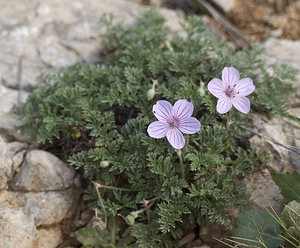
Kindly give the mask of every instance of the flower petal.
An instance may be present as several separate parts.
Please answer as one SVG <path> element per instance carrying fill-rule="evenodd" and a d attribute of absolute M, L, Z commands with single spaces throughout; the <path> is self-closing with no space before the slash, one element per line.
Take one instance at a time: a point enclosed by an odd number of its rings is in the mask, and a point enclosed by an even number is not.
<path fill-rule="evenodd" d="M 241 112 L 245 114 L 248 114 L 250 110 L 250 103 L 249 99 L 243 96 L 239 96 L 239 97 L 232 98 L 232 103 L 235 108 Z"/>
<path fill-rule="evenodd" d="M 148 126 L 147 131 L 150 137 L 158 139 L 161 138 L 165 137 L 170 128 L 170 125 L 168 123 L 160 121 L 157 121 L 153 122 Z"/>
<path fill-rule="evenodd" d="M 176 101 L 173 108 L 173 115 L 181 121 L 192 116 L 194 109 L 194 108 L 193 104 L 185 99 L 181 99 L 177 101 Z"/>
<path fill-rule="evenodd" d="M 185 140 L 183 134 L 176 128 L 170 128 L 166 136 L 168 140 L 172 147 L 178 150 L 183 148 L 185 144 Z"/>
<path fill-rule="evenodd" d="M 250 78 L 244 78 L 238 81 L 236 86 L 235 89 L 241 97 L 242 96 L 247 96 L 251 94 L 255 89 L 255 85 L 253 84 L 253 80 Z"/>
<path fill-rule="evenodd" d="M 224 84 L 225 82 L 225 87 L 230 86 L 228 85 L 232 86 L 239 81 L 240 77 L 238 70 L 233 67 L 224 67 L 223 71 L 222 72 L 222 80 Z"/>
<path fill-rule="evenodd" d="M 167 122 L 167 120 L 171 118 L 172 114 L 172 110 L 173 108 L 171 104 L 167 101 L 163 100 L 159 100 L 153 107 L 153 113 L 158 120 L 161 121 Z"/>
<path fill-rule="evenodd" d="M 221 114 L 227 113 L 232 108 L 232 104 L 230 98 L 226 96 L 224 97 L 222 97 L 218 99 L 217 106 L 217 112 L 219 112 Z"/>
<path fill-rule="evenodd" d="M 213 79 L 209 82 L 207 87 L 211 94 L 212 94 L 216 97 L 219 98 L 225 95 L 225 88 L 221 80 L 216 78 Z"/>
<path fill-rule="evenodd" d="M 196 118 L 192 117 L 190 117 L 179 123 L 179 127 L 180 131 L 181 131 L 186 134 L 193 134 L 199 131 L 200 129 L 201 124 Z"/>

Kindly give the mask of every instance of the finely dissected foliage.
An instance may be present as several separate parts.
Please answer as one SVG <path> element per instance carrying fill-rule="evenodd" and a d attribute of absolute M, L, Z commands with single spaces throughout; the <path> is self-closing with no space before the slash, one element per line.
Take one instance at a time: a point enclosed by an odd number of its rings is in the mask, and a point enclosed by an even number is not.
<path fill-rule="evenodd" d="M 152 10 L 145 13 L 134 27 L 125 28 L 120 25 L 113 26 L 107 18 L 107 50 L 111 53 L 101 65 L 76 64 L 56 74 L 41 77 L 42 85 L 30 96 L 26 105 L 18 110 L 19 115 L 24 119 L 27 125 L 35 131 L 39 142 L 54 141 L 69 155 L 69 162 L 83 171 L 85 177 L 98 183 L 98 196 L 92 184 L 86 191 L 86 199 L 91 201 L 91 207 L 97 207 L 103 222 L 107 222 L 109 233 L 99 230 L 98 241 L 91 245 L 92 230 L 88 246 L 101 247 L 176 247 L 178 239 L 206 220 L 225 224 L 233 206 L 238 208 L 246 197 L 245 190 L 241 180 L 244 176 L 267 161 L 267 153 L 248 146 L 247 138 L 250 134 L 241 127 L 248 126 L 254 110 L 281 113 L 286 110 L 288 103 L 286 94 L 291 91 L 291 85 L 294 75 L 287 72 L 287 68 L 278 67 L 274 68 L 275 76 L 270 74 L 262 61 L 256 57 L 262 52 L 256 47 L 251 51 L 237 51 L 211 34 L 199 18 L 193 17 L 185 27 L 185 34 L 168 37 L 163 18 Z M 152 113 L 152 105 L 162 98 L 172 103 L 179 99 L 186 99 L 194 104 L 194 115 L 203 125 L 198 133 L 191 135 L 185 135 L 186 145 L 182 151 L 184 173 L 182 174 L 179 156 L 165 139 L 152 139 L 146 134 L 147 127 L 155 118 Z M 234 123 L 226 130 L 226 115 L 221 115 L 216 112 L 216 98 L 209 93 L 203 83 L 207 84 L 214 77 L 220 78 L 223 66 L 235 66 L 240 72 L 242 77 L 252 77 L 257 90 L 249 97 L 255 106 L 247 116 L 234 110 L 232 116 Z M 82 231 L 80 241 L 84 240 L 88 231 Z M 152 79 L 157 81 L 154 89 Z"/>

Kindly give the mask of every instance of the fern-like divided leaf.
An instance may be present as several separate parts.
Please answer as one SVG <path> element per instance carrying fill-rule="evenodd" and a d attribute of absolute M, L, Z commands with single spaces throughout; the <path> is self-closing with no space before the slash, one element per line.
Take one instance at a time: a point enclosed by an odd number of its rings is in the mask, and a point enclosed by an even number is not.
<path fill-rule="evenodd" d="M 212 34 L 199 17 L 190 17 L 184 28 L 185 35 L 167 36 L 168 31 L 164 24 L 165 20 L 154 9 L 144 13 L 133 27 L 124 27 L 120 24 L 112 25 L 111 15 L 104 20 L 108 29 L 105 44 L 109 55 L 101 65 L 76 64 L 53 75 L 40 77 L 41 84 L 29 97 L 27 103 L 17 110 L 18 114 L 35 133 L 39 142 L 53 143 L 55 153 L 75 166 L 89 181 L 95 181 L 102 185 L 98 196 L 92 184 L 87 187 L 85 197 L 91 207 L 99 209 L 99 218 L 118 221 L 118 230 L 113 222 L 108 221 L 108 230 L 113 230 L 114 236 L 109 239 L 95 236 L 95 231 L 89 228 L 78 233 L 78 238 L 83 244 L 98 247 L 131 247 L 177 247 L 180 239 L 203 221 L 217 222 L 223 224 L 227 223 L 231 208 L 239 208 L 247 197 L 242 179 L 260 166 L 265 164 L 268 160 L 267 152 L 250 146 L 248 140 L 249 134 L 239 126 L 249 126 L 253 111 L 260 110 L 282 115 L 288 107 L 288 93 L 292 91 L 291 83 L 294 77 L 293 71 L 285 67 L 275 67 L 277 75 L 270 75 L 269 70 L 258 56 L 263 51 L 255 45 L 253 50 L 236 51 L 229 45 Z M 185 135 L 186 145 L 182 151 L 183 165 L 181 165 L 177 154 L 165 139 L 156 140 L 149 137 L 146 132 L 148 124 L 155 120 L 151 107 L 159 100 L 165 99 L 172 103 L 183 97 L 194 104 L 194 116 L 201 121 L 202 126 L 199 132 L 193 135 Z M 226 131 L 226 115 L 219 115 L 216 111 L 216 98 L 209 93 L 205 84 L 215 77 L 220 78 L 223 66 L 235 66 L 240 72 L 242 77 L 252 77 L 257 90 L 248 98 L 256 104 L 248 116 L 233 110 L 232 115 L 234 122 Z M 152 88 L 153 80 L 157 82 L 153 99 L 148 100 L 147 91 Z M 204 92 L 200 95 L 198 91 L 201 83 Z"/>

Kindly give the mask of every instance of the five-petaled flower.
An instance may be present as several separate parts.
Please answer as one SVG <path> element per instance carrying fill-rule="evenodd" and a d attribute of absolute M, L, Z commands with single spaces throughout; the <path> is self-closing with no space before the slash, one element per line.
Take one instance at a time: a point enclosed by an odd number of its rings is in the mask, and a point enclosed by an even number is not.
<path fill-rule="evenodd" d="M 232 109 L 232 105 L 238 110 L 243 113 L 247 115 L 250 110 L 250 100 L 245 97 L 249 95 L 256 89 L 251 78 L 245 78 L 241 79 L 238 70 L 233 67 L 225 67 L 222 72 L 222 80 L 215 78 L 211 80 L 208 84 L 208 89 L 214 96 L 218 98 L 217 107 L 217 111 L 221 114 L 226 113 Z"/>
<path fill-rule="evenodd" d="M 184 137 L 182 133 L 189 134 L 194 134 L 200 130 L 201 123 L 195 118 L 191 117 L 194 111 L 194 107 L 192 103 L 184 99 L 180 99 L 172 106 L 168 101 L 162 100 L 158 101 L 153 107 L 153 113 L 158 120 L 151 123 L 148 127 L 147 131 L 150 137 L 158 139 L 162 138 L 166 136 L 170 144 L 176 149 L 181 149 L 185 146 L 185 141 Z"/>

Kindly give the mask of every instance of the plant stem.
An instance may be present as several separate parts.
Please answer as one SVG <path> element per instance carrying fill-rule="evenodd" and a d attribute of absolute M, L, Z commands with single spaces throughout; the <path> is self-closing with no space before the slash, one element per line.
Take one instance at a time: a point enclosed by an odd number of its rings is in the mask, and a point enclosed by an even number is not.
<path fill-rule="evenodd" d="M 230 125 L 232 124 L 231 119 L 231 109 L 228 114 L 228 117 L 226 129 L 228 130 Z"/>
<path fill-rule="evenodd" d="M 92 181 L 94 184 L 95 185 L 99 188 L 110 189 L 114 190 L 127 191 L 136 191 L 136 190 L 124 188 L 122 188 L 111 186 L 103 185 L 96 182 Z"/>
<path fill-rule="evenodd" d="M 107 226 L 107 215 L 104 203 L 103 202 L 101 195 L 99 191 L 99 184 L 98 184 L 94 182 L 93 181 L 95 189 L 100 203 L 101 207 L 103 211 L 104 217 L 105 229 Z"/>
<path fill-rule="evenodd" d="M 178 156 L 180 161 L 181 169 L 182 178 L 184 179 L 185 177 L 185 170 L 183 162 L 181 150 L 176 150 L 176 152 Z"/>

